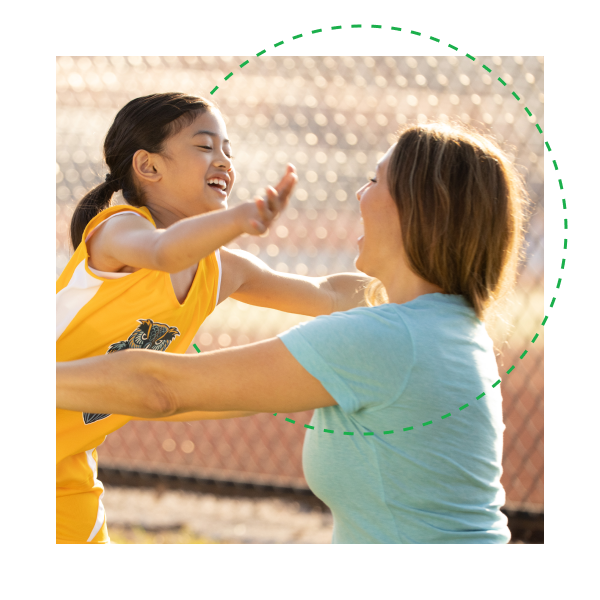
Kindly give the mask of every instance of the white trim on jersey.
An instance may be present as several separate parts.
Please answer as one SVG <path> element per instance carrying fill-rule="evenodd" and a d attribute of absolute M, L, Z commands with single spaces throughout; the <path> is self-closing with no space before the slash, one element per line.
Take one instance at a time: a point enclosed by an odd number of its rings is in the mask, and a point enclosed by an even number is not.
<path fill-rule="evenodd" d="M 104 494 L 104 489 L 102 483 L 97 478 L 97 464 L 93 456 L 94 448 L 85 452 L 88 464 L 92 470 L 94 481 L 94 487 L 99 487 L 103 490 L 98 499 L 98 508 L 96 521 L 91 533 L 86 542 L 91 542 L 95 537 L 104 523 L 105 517 L 105 510 L 102 501 Z"/>
<path fill-rule="evenodd" d="M 105 279 L 119 279 L 132 273 L 111 273 L 99 271 L 90 267 L 86 270 L 86 261 L 82 260 L 77 266 L 69 282 L 61 291 L 56 294 L 56 341 L 61 336 L 80 310 L 94 297 L 103 282 L 90 275 L 89 271 L 94 274 Z M 103 221 L 88 234 L 86 241 L 107 221 L 116 216 L 131 214 L 144 218 L 146 218 L 134 211 L 123 211 L 110 216 Z"/>
<path fill-rule="evenodd" d="M 60 291 L 56 295 L 56 341 L 60 337 L 80 310 L 94 297 L 103 282 L 89 274 L 85 268 L 85 261 L 83 260 L 77 266 L 68 284 Z"/>
<path fill-rule="evenodd" d="M 99 277 L 106 279 L 112 280 L 113 279 L 118 279 L 134 273 L 122 272 L 106 272 L 97 270 L 88 265 L 88 270 Z"/>
<path fill-rule="evenodd" d="M 218 305 L 221 285 L 222 273 L 222 265 L 221 261 L 220 252 L 218 248 L 215 252 L 215 254 L 217 259 L 219 272 L 218 281 L 218 285 L 216 298 L 215 309 L 217 305 Z"/>

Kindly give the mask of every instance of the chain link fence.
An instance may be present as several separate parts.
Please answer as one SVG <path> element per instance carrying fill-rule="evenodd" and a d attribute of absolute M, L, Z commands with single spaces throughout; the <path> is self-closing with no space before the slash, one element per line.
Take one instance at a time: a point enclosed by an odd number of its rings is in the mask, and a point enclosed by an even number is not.
<path fill-rule="evenodd" d="M 288 161 L 295 164 L 300 179 L 289 207 L 265 236 L 243 236 L 228 246 L 247 250 L 278 271 L 318 276 L 355 269 L 356 239 L 362 232 L 355 193 L 373 173 L 376 162 L 394 140 L 394 132 L 403 124 L 431 120 L 460 121 L 494 137 L 513 156 L 524 177 L 532 200 L 526 261 L 517 288 L 491 333 L 499 350 L 498 361 L 501 375 L 514 363 L 519 365 L 502 383 L 505 424 L 503 481 L 509 506 L 537 510 L 543 508 L 543 338 L 531 346 L 531 339 L 543 315 L 543 140 L 533 123 L 543 123 L 543 59 L 538 57 L 483 57 L 482 62 L 494 68 L 494 77 L 466 57 L 264 57 L 254 58 L 240 70 L 246 57 L 65 57 L 57 58 L 57 276 L 70 256 L 68 229 L 74 206 L 88 189 L 103 180 L 102 141 L 117 111 L 132 98 L 156 92 L 179 91 L 209 97 L 219 105 L 227 124 L 235 159 L 237 178 L 229 205 L 245 201 L 278 181 Z M 234 420 L 187 423 L 132 422 L 109 436 L 99 451 L 101 467 L 256 484 L 306 488 L 301 465 L 302 442 L 311 413 L 272 416 L 264 414 Z M 255 307 L 228 299 L 207 319 L 193 341 L 203 350 L 239 345 L 271 337 L 308 318 Z M 530 351 L 525 359 L 518 359 L 525 348 Z"/>

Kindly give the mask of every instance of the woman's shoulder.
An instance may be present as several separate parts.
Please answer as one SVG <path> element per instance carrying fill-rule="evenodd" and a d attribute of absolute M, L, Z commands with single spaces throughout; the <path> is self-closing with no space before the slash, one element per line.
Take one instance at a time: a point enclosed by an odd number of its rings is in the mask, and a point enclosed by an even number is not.
<path fill-rule="evenodd" d="M 487 334 L 484 323 L 477 317 L 473 308 L 463 296 L 436 293 L 423 295 L 407 303 L 388 303 L 370 307 L 360 307 L 316 319 L 332 319 L 331 324 L 336 324 L 339 329 L 347 328 L 353 331 L 363 331 L 366 337 L 382 336 L 389 339 L 396 335 L 399 343 L 405 344 L 408 338 L 411 342 L 421 339 L 429 339 L 433 336 L 439 338 L 460 338 L 479 339 L 482 335 L 487 338 Z"/>
<path fill-rule="evenodd" d="M 282 335 L 283 338 L 287 334 L 299 336 L 313 344 L 330 346 L 338 348 L 344 347 L 353 348 L 358 344 L 362 347 L 404 346 L 411 341 L 411 334 L 400 311 L 390 305 L 382 305 L 373 307 L 359 307 L 316 317 L 310 321 L 303 322 Z"/>
<path fill-rule="evenodd" d="M 405 303 L 388 303 L 366 307 L 359 307 L 341 312 L 333 313 L 327 317 L 334 316 L 348 320 L 368 320 L 388 322 L 398 321 L 403 322 L 416 319 L 430 321 L 432 317 L 446 315 L 461 315 L 469 319 L 476 318 L 474 310 L 463 296 L 436 293 L 423 295 Z"/>

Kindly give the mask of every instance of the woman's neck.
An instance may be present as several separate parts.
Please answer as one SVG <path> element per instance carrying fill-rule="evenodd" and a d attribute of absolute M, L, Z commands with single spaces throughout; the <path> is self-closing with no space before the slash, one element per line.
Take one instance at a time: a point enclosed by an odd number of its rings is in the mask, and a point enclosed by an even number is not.
<path fill-rule="evenodd" d="M 422 295 L 433 293 L 444 293 L 443 289 L 438 286 L 427 281 L 417 275 L 406 266 L 397 272 L 383 275 L 379 278 L 385 288 L 390 303 L 404 304 L 411 301 Z"/>

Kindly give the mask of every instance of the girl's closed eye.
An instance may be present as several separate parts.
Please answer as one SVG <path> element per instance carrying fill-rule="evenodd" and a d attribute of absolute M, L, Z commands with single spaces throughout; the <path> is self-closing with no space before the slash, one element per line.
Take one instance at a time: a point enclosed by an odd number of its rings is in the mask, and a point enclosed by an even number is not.
<path fill-rule="evenodd" d="M 377 180 L 374 178 L 369 178 L 369 181 L 375 183 L 377 183 Z"/>
<path fill-rule="evenodd" d="M 214 149 L 212 147 L 204 146 L 197 146 L 197 147 L 209 150 L 210 150 Z M 226 155 L 228 159 L 232 160 L 235 158 L 234 156 L 229 154 L 224 154 Z"/>

